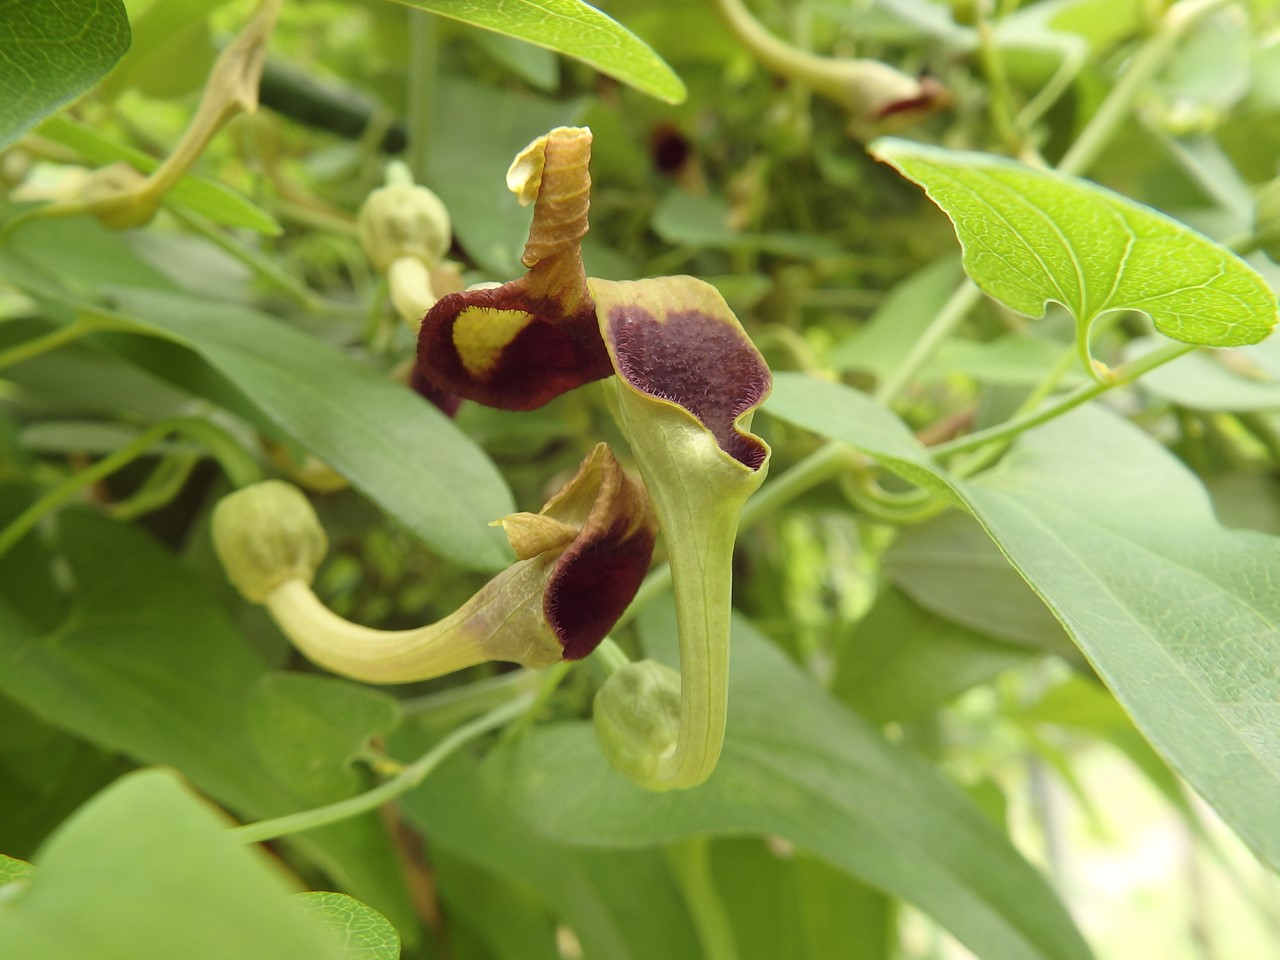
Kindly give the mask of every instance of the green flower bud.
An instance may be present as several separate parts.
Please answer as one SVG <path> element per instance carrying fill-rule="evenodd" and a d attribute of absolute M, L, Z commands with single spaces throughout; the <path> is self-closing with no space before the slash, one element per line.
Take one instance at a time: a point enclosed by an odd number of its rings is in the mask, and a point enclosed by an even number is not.
<path fill-rule="evenodd" d="M 611 676 L 596 694 L 593 710 L 594 728 L 603 753 L 614 767 L 638 784 L 654 790 L 666 789 L 673 785 L 660 774 L 661 759 L 674 751 L 679 734 L 681 711 L 679 673 L 651 659 L 629 664 Z"/>
<path fill-rule="evenodd" d="M 90 176 L 83 189 L 83 199 L 88 211 L 107 227 L 118 230 L 138 228 L 150 222 L 158 211 L 163 195 L 150 193 L 147 188 L 148 178 L 127 163 L 121 162 L 97 170 Z"/>
<path fill-rule="evenodd" d="M 327 549 L 327 538 L 309 501 L 299 489 L 285 482 L 272 480 L 246 487 L 222 499 L 213 511 L 212 528 L 214 548 L 232 583 L 250 601 L 260 603 L 279 586 L 294 579 L 309 585 Z"/>
<path fill-rule="evenodd" d="M 430 267 L 441 261 L 451 244 L 451 223 L 447 209 L 435 193 L 425 187 L 414 184 L 408 168 L 397 160 L 388 166 L 386 185 L 371 192 L 360 210 L 357 225 L 360 242 L 368 258 L 379 272 L 385 273 L 398 258 L 411 257 Z"/>

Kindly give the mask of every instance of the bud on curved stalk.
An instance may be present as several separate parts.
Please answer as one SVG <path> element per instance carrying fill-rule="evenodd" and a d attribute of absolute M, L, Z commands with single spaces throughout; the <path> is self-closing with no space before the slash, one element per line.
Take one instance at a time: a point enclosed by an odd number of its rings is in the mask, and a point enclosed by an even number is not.
<path fill-rule="evenodd" d="M 402 319 L 416 329 L 422 317 L 438 299 L 432 283 L 431 270 L 441 262 L 452 244 L 451 220 L 444 204 L 432 190 L 414 183 L 408 167 L 400 161 L 392 161 L 387 168 L 385 185 L 371 192 L 361 207 L 357 220 L 357 232 L 362 247 L 375 269 L 387 276 L 393 305 Z"/>
<path fill-rule="evenodd" d="M 561 127 L 532 142 L 515 160 L 508 175 L 508 185 L 523 203 L 535 201 L 534 216 L 522 261 L 530 270 L 523 277 L 495 287 L 470 290 L 442 297 L 423 320 L 418 343 L 418 364 L 435 389 L 469 398 L 489 406 L 515 410 L 532 410 L 571 388 L 609 376 L 613 371 L 600 337 L 580 255 L 580 243 L 588 228 L 590 129 Z"/>
<path fill-rule="evenodd" d="M 112 229 L 125 229 L 143 226 L 153 219 L 166 195 L 187 173 L 213 138 L 226 123 L 240 113 L 252 113 L 257 109 L 259 89 L 268 44 L 283 0 L 261 0 L 249 22 L 223 49 L 213 65 L 196 112 L 173 151 L 150 175 L 144 176 L 126 163 L 117 163 L 96 172 L 87 184 L 83 202 L 85 208 Z"/>
<path fill-rule="evenodd" d="M 654 661 L 646 660 L 629 664 L 609 677 L 596 695 L 593 706 L 593 721 L 598 741 L 612 764 L 639 784 L 655 789 L 664 788 L 663 762 L 679 739 L 681 720 L 681 677 L 675 670 Z"/>
<path fill-rule="evenodd" d="M 742 505 L 765 479 L 770 450 L 763 440 L 748 431 L 752 414 L 771 389 L 771 375 L 762 357 L 714 286 L 691 277 L 669 277 L 629 282 L 590 281 L 602 332 L 617 374 L 617 419 L 633 450 L 654 506 L 670 560 L 680 642 L 679 719 L 675 740 L 653 756 L 654 723 L 639 723 L 629 749 L 618 749 L 623 730 L 616 722 L 602 743 L 610 759 L 623 773 L 650 789 L 686 788 L 702 783 L 714 769 L 723 741 L 727 702 L 733 549 Z M 667 698 L 654 694 L 636 713 L 665 712 Z M 603 703 L 621 695 L 613 690 Z"/>
<path fill-rule="evenodd" d="M 902 127 L 946 106 L 952 98 L 944 86 L 929 77 L 914 77 L 881 62 L 867 59 L 838 59 L 818 56 L 785 43 L 770 34 L 749 12 L 740 0 L 715 0 L 715 5 L 726 25 L 742 44 L 769 70 L 802 83 L 837 103 L 849 113 L 853 135 L 867 137 Z"/>
<path fill-rule="evenodd" d="M 583 462 L 575 476 L 536 514 L 516 514 L 501 520 L 519 560 L 484 586 L 456 612 L 433 625 L 411 630 L 381 631 L 349 623 L 326 608 L 311 590 L 311 579 L 324 550 L 324 534 L 304 495 L 276 480 L 237 491 L 220 502 L 213 515 L 214 546 L 232 581 L 249 600 L 264 604 L 287 637 L 312 661 L 339 674 L 374 683 L 398 683 L 431 678 L 494 659 L 537 668 L 586 656 L 595 648 L 630 602 L 648 568 L 655 537 L 653 515 L 643 487 L 624 473 L 605 444 L 598 444 Z"/>

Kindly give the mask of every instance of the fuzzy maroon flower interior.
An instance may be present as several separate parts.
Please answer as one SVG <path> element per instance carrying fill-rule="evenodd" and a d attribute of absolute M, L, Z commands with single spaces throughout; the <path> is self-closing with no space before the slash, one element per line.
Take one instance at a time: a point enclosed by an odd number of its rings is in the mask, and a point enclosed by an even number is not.
<path fill-rule="evenodd" d="M 581 530 L 556 561 L 544 593 L 543 613 L 563 646 L 565 660 L 581 659 L 591 653 L 607 634 L 634 597 L 649 568 L 656 537 L 656 521 L 645 487 L 623 471 L 606 444 L 601 443 L 592 451 L 575 476 L 541 511 L 545 516 L 579 526 Z"/>

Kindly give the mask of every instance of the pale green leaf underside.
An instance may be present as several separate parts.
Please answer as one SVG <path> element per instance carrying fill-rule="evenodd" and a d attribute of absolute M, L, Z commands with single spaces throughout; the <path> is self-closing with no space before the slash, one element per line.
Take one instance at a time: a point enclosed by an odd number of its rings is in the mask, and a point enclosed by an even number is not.
<path fill-rule="evenodd" d="M 57 2 L 28 2 L 9 0 L 0 3 L 0 149 L 7 145 L 40 120 L 92 87 L 125 54 L 130 42 L 129 24 L 122 0 L 61 0 Z"/>
<path fill-rule="evenodd" d="M 541 46 L 579 60 L 620 81 L 668 103 L 681 103 L 687 95 L 683 82 L 651 48 L 620 24 L 581 0 L 396 0 L 401 3 Z"/>
<path fill-rule="evenodd" d="M 1083 408 L 1026 434 L 998 468 L 976 479 L 958 481 L 941 470 L 903 424 L 868 397 L 848 387 L 780 373 L 765 409 L 771 414 L 866 451 L 901 473 L 927 473 L 959 496 L 1009 560 L 1055 614 L 1151 743 L 1270 865 L 1280 866 L 1280 819 L 1275 815 L 1280 788 L 1280 595 L 1280 538 L 1220 526 L 1200 482 L 1145 433 L 1100 407 Z"/>
<path fill-rule="evenodd" d="M 963 249 L 965 270 L 983 291 L 1015 311 L 1034 318 L 1043 315 L 1047 300 L 1062 303 L 1085 328 L 1105 312 L 1136 309 L 1149 315 L 1160 333 L 1182 342 L 1219 347 L 1252 344 L 1268 336 L 1277 321 L 1277 299 L 1264 280 L 1235 254 L 1166 216 L 1088 182 L 984 154 L 951 151 L 886 138 L 872 145 L 872 152 L 921 186 L 952 220 Z"/>
<path fill-rule="evenodd" d="M 350 960 L 398 960 L 400 953 L 400 941 L 396 930 L 385 917 L 357 899 L 342 893 L 324 891 L 303 893 L 295 896 L 311 919 L 330 930 L 344 947 Z"/>

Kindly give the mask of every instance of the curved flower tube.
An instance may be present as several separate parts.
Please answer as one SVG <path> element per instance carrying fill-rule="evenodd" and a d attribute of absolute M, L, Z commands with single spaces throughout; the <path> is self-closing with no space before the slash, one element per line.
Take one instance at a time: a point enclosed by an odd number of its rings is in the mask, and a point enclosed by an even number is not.
<path fill-rule="evenodd" d="M 630 602 L 649 567 L 656 532 L 652 510 L 642 485 L 626 475 L 604 443 L 596 445 L 574 476 L 537 514 L 519 513 L 500 520 L 519 560 L 484 586 L 456 612 L 434 624 L 411 630 L 383 631 L 352 624 L 326 609 L 310 588 L 314 572 L 325 551 L 325 535 L 305 495 L 290 485 L 276 480 L 248 487 L 221 500 L 213 514 L 214 546 L 232 582 L 248 600 L 265 605 L 280 628 L 306 657 L 331 671 L 370 683 L 399 683 L 435 677 L 493 659 L 537 668 L 591 654 Z"/>
<path fill-rule="evenodd" d="M 672 681 L 645 683 L 649 705 L 633 707 L 634 726 L 615 722 L 611 736 L 602 739 L 609 757 L 621 771 L 651 790 L 690 787 L 705 781 L 715 767 L 723 741 L 727 703 L 733 549 L 742 505 L 764 480 L 770 452 L 763 440 L 748 431 L 752 413 L 768 394 L 772 381 L 767 365 L 715 287 L 692 277 L 670 277 L 628 282 L 590 281 L 604 338 L 616 371 L 617 418 L 633 449 L 654 507 L 669 555 L 680 640 L 679 718 L 673 742 L 663 743 L 655 731 L 673 731 L 643 716 L 668 715 Z M 601 691 L 598 709 L 619 696 L 609 685 L 632 684 L 631 670 L 651 671 L 657 665 L 635 664 L 614 675 Z"/>
<path fill-rule="evenodd" d="M 868 136 L 905 126 L 945 107 L 951 100 L 951 95 L 941 84 L 929 77 L 914 77 L 878 61 L 867 59 L 838 59 L 819 56 L 786 44 L 768 32 L 749 12 L 741 0 L 712 0 L 727 28 L 768 70 L 803 83 L 848 111 L 854 135 Z"/>
<path fill-rule="evenodd" d="M 492 288 L 468 290 L 442 297 L 424 317 L 418 341 L 418 365 L 436 391 L 455 394 L 496 408 L 531 410 L 572 388 L 613 373 L 598 331 L 580 253 L 580 243 L 588 228 L 590 129 L 561 127 L 534 141 L 516 159 L 508 174 L 508 185 L 524 204 L 536 199 L 533 221 L 522 261 L 530 271 L 518 279 Z"/>

